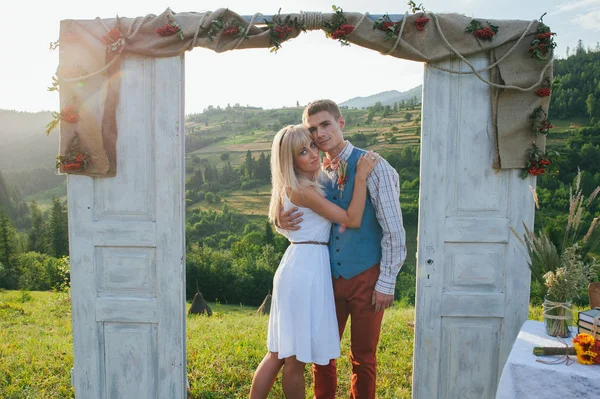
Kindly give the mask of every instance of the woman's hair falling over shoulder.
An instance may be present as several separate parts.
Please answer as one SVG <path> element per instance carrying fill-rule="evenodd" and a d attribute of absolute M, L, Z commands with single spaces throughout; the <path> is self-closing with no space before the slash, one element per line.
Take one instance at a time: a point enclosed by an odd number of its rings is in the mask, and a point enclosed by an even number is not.
<path fill-rule="evenodd" d="M 313 140 L 309 131 L 303 124 L 297 125 L 289 125 L 281 129 L 275 136 L 272 144 L 271 155 L 271 170 L 272 190 L 268 216 L 270 221 L 277 224 L 279 216 L 280 209 L 287 192 L 296 191 L 303 188 L 312 187 L 322 194 L 322 189 L 316 179 L 310 180 L 302 176 L 297 175 L 294 164 L 298 151 L 302 148 L 309 145 Z"/>

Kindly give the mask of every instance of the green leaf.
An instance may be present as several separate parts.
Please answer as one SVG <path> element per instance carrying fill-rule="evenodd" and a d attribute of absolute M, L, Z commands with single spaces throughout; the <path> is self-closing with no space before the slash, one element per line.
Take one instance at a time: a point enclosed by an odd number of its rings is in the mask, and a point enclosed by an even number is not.
<path fill-rule="evenodd" d="M 53 120 L 49 122 L 46 126 L 46 134 L 49 135 L 51 131 L 52 131 L 59 125 L 60 121 L 59 119 L 53 119 Z"/>

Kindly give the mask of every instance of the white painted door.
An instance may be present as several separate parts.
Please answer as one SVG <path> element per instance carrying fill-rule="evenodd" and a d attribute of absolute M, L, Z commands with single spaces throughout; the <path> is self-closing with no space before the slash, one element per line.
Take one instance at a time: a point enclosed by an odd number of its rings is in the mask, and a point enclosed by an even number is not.
<path fill-rule="evenodd" d="M 165 399 L 185 399 L 185 363 L 184 182 L 184 57 L 156 58 L 131 56 L 124 59 L 121 68 L 121 95 L 117 111 L 118 137 L 117 149 L 118 153 L 117 174 L 116 178 L 94 178 L 72 175 L 68 177 L 68 198 L 71 265 L 74 360 L 73 381 L 77 399 Z"/>
<path fill-rule="evenodd" d="M 533 199 L 528 187 L 534 184 L 533 178 L 519 179 L 519 170 L 494 171 L 491 166 L 494 150 L 494 141 L 489 87 L 474 76 L 449 74 L 427 65 L 424 70 L 419 223 L 418 241 L 416 319 L 413 373 L 413 399 L 456 398 L 484 399 L 493 398 L 501 371 L 521 324 L 527 319 L 530 275 L 525 258 L 510 230 L 511 225 L 521 232 L 523 221 L 531 228 L 534 214 Z M 468 67 L 460 59 L 439 63 L 446 68 L 467 71 Z M 488 65 L 487 55 L 470 58 L 478 70 Z"/>

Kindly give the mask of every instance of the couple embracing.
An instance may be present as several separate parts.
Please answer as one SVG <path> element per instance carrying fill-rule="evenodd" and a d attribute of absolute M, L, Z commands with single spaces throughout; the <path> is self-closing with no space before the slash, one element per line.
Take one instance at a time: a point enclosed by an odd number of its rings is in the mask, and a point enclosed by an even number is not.
<path fill-rule="evenodd" d="M 406 257 L 405 237 L 399 200 L 399 178 L 395 170 L 376 154 L 356 148 L 343 138 L 344 120 L 337 104 L 329 100 L 319 100 L 311 103 L 304 109 L 302 125 L 288 126 L 279 131 L 274 138 L 271 155 L 272 189 L 269 218 L 290 242 L 275 275 L 267 341 L 268 352 L 260 363 L 253 378 L 250 399 L 265 399 L 283 366 L 282 386 L 286 399 L 305 399 L 304 369 L 306 363 L 312 363 L 315 399 L 334 399 L 337 387 L 336 359 L 340 354 L 340 340 L 349 317 L 351 322 L 350 328 L 352 376 L 349 397 L 356 399 L 375 399 L 376 385 L 376 353 L 384 310 L 393 304 L 396 277 Z M 319 150 L 325 152 L 326 156 L 321 166 Z"/>

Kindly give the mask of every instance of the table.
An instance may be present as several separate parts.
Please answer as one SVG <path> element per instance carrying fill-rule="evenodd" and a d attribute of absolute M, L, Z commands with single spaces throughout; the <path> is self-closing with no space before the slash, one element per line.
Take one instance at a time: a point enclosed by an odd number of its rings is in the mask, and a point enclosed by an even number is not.
<path fill-rule="evenodd" d="M 576 362 L 568 366 L 564 363 L 556 365 L 550 365 L 538 362 L 536 358 L 548 361 L 556 360 L 554 356 L 535 357 L 532 352 L 534 346 L 564 346 L 557 339 L 546 334 L 544 323 L 531 320 L 527 320 L 522 326 L 505 365 L 497 388 L 496 399 L 521 399 L 530 398 L 534 399 L 596 398 L 600 398 L 600 365 L 582 365 L 577 363 L 575 355 L 570 357 Z M 564 340 L 572 347 L 572 336 Z M 573 336 L 577 333 L 576 328 L 572 326 Z"/>

